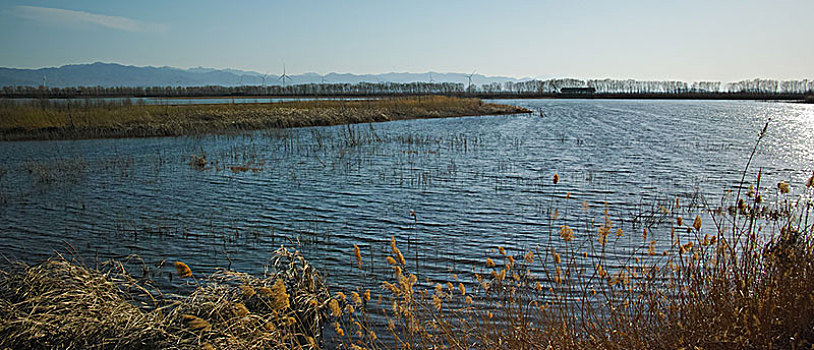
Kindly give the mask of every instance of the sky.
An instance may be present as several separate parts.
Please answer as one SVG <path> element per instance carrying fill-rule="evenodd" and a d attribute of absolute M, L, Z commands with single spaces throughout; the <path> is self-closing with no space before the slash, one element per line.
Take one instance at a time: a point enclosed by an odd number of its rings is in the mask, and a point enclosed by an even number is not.
<path fill-rule="evenodd" d="M 102 61 L 141 66 L 154 66 L 232 68 L 279 74 L 284 63 L 288 74 L 337 72 L 363 74 L 394 72 L 457 72 L 521 78 L 553 78 L 557 77 L 695 81 L 710 80 L 726 82 L 752 78 L 795 79 L 814 79 L 814 0 L 636 1 L 480 1 L 432 0 L 392 1 L 372 0 L 310 1 L 306 0 L 228 1 L 143 0 L 137 1 L 0 1 L 0 67 L 37 68 Z"/>

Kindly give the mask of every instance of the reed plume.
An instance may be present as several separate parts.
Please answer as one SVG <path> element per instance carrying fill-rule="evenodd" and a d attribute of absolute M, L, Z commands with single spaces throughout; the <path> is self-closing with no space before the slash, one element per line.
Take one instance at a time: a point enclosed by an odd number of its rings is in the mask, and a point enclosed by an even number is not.
<path fill-rule="evenodd" d="M 361 269 L 362 267 L 362 258 L 360 250 L 361 249 L 357 246 L 359 245 L 354 244 L 354 252 L 358 268 Z"/>
<path fill-rule="evenodd" d="M 187 278 L 192 277 L 192 272 L 189 266 L 183 262 L 177 261 L 174 264 L 176 271 L 177 275 L 182 278 Z"/>

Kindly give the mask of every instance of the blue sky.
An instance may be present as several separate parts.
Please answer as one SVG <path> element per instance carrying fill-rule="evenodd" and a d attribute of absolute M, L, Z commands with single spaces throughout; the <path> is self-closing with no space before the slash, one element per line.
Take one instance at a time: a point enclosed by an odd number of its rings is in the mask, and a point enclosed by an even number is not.
<path fill-rule="evenodd" d="M 813 0 L 743 1 L 422 1 L 221 1 L 5 1 L 0 1 L 0 66 L 30 68 L 97 61 L 156 66 L 234 68 L 279 74 L 284 62 L 289 73 L 320 72 L 380 73 L 387 72 L 476 72 L 487 75 L 548 78 L 553 77 L 706 80 L 730 81 L 759 77 L 782 79 L 814 79 L 814 30 L 811 17 L 814 7 Z"/>

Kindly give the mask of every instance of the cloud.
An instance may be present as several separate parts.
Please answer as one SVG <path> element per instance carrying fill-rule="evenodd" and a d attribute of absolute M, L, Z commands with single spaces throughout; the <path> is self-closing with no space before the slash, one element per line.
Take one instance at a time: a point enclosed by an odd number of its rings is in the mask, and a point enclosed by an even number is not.
<path fill-rule="evenodd" d="M 15 16 L 26 19 L 39 21 L 50 24 L 91 24 L 113 29 L 131 32 L 162 32 L 166 30 L 166 25 L 139 21 L 125 17 L 102 15 L 81 11 L 77 11 L 54 8 L 27 6 L 16 6 L 11 10 Z"/>

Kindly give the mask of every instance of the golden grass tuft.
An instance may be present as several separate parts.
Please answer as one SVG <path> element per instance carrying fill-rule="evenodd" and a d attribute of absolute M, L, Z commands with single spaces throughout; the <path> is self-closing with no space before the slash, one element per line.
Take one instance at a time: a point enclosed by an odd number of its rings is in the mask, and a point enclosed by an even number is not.
<path fill-rule="evenodd" d="M 280 312 L 284 311 L 290 307 L 289 298 L 290 300 L 290 295 L 287 293 L 285 283 L 282 279 L 278 278 L 272 286 L 268 295 L 271 300 L 271 307 L 275 310 Z"/>
<path fill-rule="evenodd" d="M 360 249 L 358 245 L 355 244 L 353 245 L 354 249 L 354 254 L 356 259 L 357 265 L 359 269 L 362 269 L 362 258 Z"/>
<path fill-rule="evenodd" d="M 186 322 L 190 329 L 195 331 L 199 331 L 206 332 L 211 331 L 212 325 L 207 321 L 199 317 L 193 315 L 185 314 L 181 314 L 182 317 Z"/>
<path fill-rule="evenodd" d="M 343 312 L 339 304 L 338 300 L 334 299 L 331 299 L 328 304 L 331 312 L 332 316 L 337 317 L 341 316 Z"/>
<path fill-rule="evenodd" d="M 569 242 L 573 240 L 574 238 L 574 232 L 570 227 L 566 225 L 562 225 L 560 229 L 559 234 L 564 241 Z"/>
<path fill-rule="evenodd" d="M 778 183 L 777 186 L 779 190 L 782 194 L 786 194 L 790 192 L 790 187 L 789 183 L 784 180 Z"/>
<path fill-rule="evenodd" d="M 182 278 L 187 278 L 192 277 L 192 272 L 190 267 L 186 264 L 182 262 L 178 261 L 174 263 L 174 264 L 177 275 Z"/>

